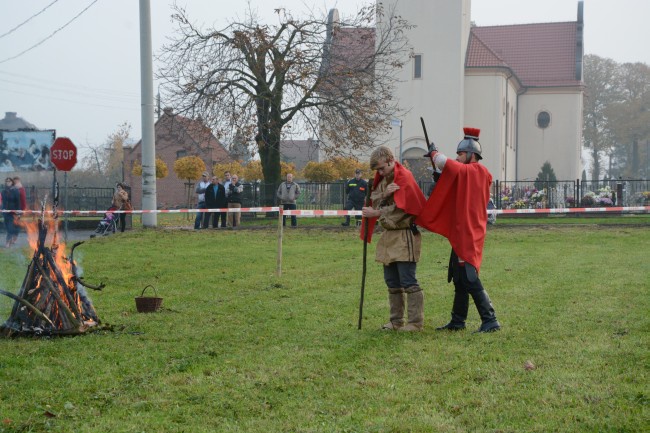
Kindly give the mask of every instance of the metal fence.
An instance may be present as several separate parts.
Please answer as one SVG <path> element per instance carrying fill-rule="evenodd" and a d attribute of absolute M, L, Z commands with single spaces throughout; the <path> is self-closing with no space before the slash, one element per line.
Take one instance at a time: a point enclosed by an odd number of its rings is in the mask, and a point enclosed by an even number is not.
<path fill-rule="evenodd" d="M 650 180 L 574 181 L 541 182 L 537 181 L 497 181 L 492 186 L 492 196 L 497 209 L 628 206 L 650 205 Z M 300 183 L 301 193 L 297 201 L 297 209 L 316 210 L 342 210 L 346 202 L 345 185 L 343 181 L 323 183 L 309 182 Z M 114 190 L 110 188 L 93 188 L 67 187 L 67 203 L 65 203 L 65 191 L 61 188 L 59 200 L 60 206 L 70 210 L 102 210 L 110 207 Z M 276 198 L 277 185 L 266 183 L 244 183 L 242 207 L 260 207 L 279 204 Z M 42 201 L 47 195 L 49 204 L 52 204 L 52 189 L 31 187 L 26 190 L 30 208 L 39 209 Z M 430 193 L 432 182 L 421 182 L 418 184 L 427 197 Z"/>
<path fill-rule="evenodd" d="M 107 209 L 111 206 L 114 190 L 113 188 L 75 187 L 67 187 L 67 199 L 65 190 L 61 188 L 59 194 L 59 206 L 69 210 L 100 210 Z M 46 205 L 52 205 L 53 201 L 53 192 L 52 188 L 44 188 L 28 187 L 26 193 L 28 206 L 32 209 L 40 209 L 42 200 L 46 199 Z"/>
<path fill-rule="evenodd" d="M 497 209 L 551 208 L 582 207 L 633 206 L 650 205 L 650 180 L 645 180 L 577 181 L 494 181 L 492 195 Z"/>

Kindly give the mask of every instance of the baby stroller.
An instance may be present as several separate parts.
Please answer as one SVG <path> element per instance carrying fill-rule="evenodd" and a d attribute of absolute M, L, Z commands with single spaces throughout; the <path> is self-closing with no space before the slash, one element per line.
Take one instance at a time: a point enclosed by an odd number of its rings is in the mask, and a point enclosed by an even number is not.
<path fill-rule="evenodd" d="M 90 237 L 94 237 L 98 234 L 104 236 L 108 235 L 111 233 L 115 233 L 117 225 L 118 215 L 113 212 L 118 210 L 116 206 L 111 206 L 107 211 L 95 230 L 95 234 Z"/>

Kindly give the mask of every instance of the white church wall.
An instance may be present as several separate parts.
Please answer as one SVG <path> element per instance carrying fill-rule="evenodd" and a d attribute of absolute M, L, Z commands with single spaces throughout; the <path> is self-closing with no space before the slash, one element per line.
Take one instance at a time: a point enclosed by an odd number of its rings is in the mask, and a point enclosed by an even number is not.
<path fill-rule="evenodd" d="M 527 93 L 520 96 L 519 100 L 518 175 L 519 180 L 534 180 L 545 162 L 549 160 L 558 180 L 573 180 L 579 178 L 582 170 L 580 155 L 582 120 L 576 113 L 582 113 L 582 93 L 575 91 L 538 91 L 530 88 Z M 550 113 L 550 120 L 546 128 L 538 127 L 538 115 L 543 112 Z"/>
<path fill-rule="evenodd" d="M 402 144 L 403 152 L 414 147 L 418 147 L 423 150 L 427 148 L 421 126 L 420 117 L 424 118 L 430 138 L 446 152 L 454 151 L 463 124 L 464 108 L 464 62 L 469 30 L 469 0 L 455 1 L 440 0 L 416 1 L 383 0 L 382 2 L 388 11 L 394 5 L 400 16 L 417 26 L 409 31 L 408 37 L 413 49 L 413 54 L 422 56 L 422 78 L 413 78 L 413 58 L 408 66 L 396 72 L 400 82 L 397 87 L 396 92 L 400 107 L 408 113 L 402 117 Z M 399 147 L 399 126 L 394 126 L 387 139 L 392 148 Z"/>

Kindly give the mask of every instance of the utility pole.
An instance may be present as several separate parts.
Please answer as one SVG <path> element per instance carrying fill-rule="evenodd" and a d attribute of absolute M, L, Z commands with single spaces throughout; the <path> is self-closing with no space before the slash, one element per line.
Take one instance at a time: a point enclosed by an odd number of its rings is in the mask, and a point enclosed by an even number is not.
<path fill-rule="evenodd" d="M 140 47 L 141 69 L 141 106 L 142 140 L 142 210 L 150 210 L 155 211 L 157 207 L 155 152 L 154 105 L 151 28 L 151 21 L 150 0 L 139 0 L 140 26 Z M 157 227 L 157 213 L 143 213 L 142 217 L 143 227 Z"/>

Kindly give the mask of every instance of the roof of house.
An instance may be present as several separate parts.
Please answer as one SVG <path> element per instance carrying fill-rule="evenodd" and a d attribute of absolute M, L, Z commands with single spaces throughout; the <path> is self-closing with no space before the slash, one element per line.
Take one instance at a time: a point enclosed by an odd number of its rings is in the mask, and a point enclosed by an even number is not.
<path fill-rule="evenodd" d="M 177 138 L 179 148 L 186 147 L 192 145 L 200 149 L 206 150 L 211 149 L 213 160 L 218 161 L 231 161 L 232 159 L 225 148 L 214 135 L 211 129 L 204 124 L 200 119 L 192 119 L 173 113 L 171 109 L 165 109 L 163 114 L 156 122 L 155 126 L 157 135 L 159 132 L 159 128 L 166 128 L 166 133 L 172 133 Z M 141 139 L 135 144 L 134 148 L 141 145 Z"/>
<path fill-rule="evenodd" d="M 582 84 L 580 67 L 578 63 L 581 59 L 582 53 L 579 43 L 579 22 L 558 22 L 548 23 L 477 27 L 472 27 L 466 59 L 466 68 L 506 67 L 511 69 L 524 86 L 533 87 L 578 86 Z"/>

